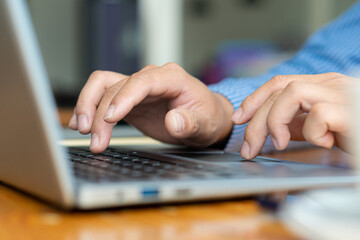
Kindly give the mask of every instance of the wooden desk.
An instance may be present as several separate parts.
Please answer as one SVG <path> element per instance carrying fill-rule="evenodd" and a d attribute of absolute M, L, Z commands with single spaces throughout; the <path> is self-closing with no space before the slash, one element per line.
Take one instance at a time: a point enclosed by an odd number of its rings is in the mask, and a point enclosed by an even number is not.
<path fill-rule="evenodd" d="M 23 194 L 4 185 L 0 184 L 0 239 L 34 239 L 38 240 L 45 239 L 63 239 L 67 240 L 78 239 L 91 240 L 100 239 L 104 240 L 111 239 L 127 239 L 131 240 L 146 239 L 187 239 L 272 239 L 277 240 L 300 239 L 284 227 L 274 214 L 260 207 L 255 200 L 238 200 L 180 205 L 170 205 L 158 207 L 153 207 L 122 209 L 115 209 L 99 211 L 81 212 L 63 212 L 29 196 Z M 348 157 L 338 150 L 308 149 L 299 151 L 272 154 L 270 156 L 278 158 L 319 162 L 329 159 L 335 165 L 339 159 L 343 160 Z"/>

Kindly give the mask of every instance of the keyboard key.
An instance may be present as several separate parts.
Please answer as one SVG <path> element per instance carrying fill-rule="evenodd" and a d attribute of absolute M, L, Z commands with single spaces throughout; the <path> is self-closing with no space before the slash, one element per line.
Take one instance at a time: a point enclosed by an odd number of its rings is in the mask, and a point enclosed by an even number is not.
<path fill-rule="evenodd" d="M 69 156 L 76 176 L 83 179 L 94 182 L 131 181 L 150 179 L 177 179 L 200 178 L 207 178 L 230 177 L 234 175 L 225 172 L 226 168 L 208 164 L 201 164 L 194 162 L 169 158 L 148 153 L 125 151 L 120 152 L 114 149 L 110 148 L 99 154 L 94 154 L 84 148 L 73 148 L 70 153 Z M 218 174 L 223 173 L 223 175 Z"/>

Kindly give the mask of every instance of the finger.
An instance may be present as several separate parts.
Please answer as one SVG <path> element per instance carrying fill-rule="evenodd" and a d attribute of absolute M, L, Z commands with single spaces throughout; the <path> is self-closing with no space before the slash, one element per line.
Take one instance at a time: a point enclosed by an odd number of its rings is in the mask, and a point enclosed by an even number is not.
<path fill-rule="evenodd" d="M 320 74 L 316 75 L 279 75 L 274 77 L 260 87 L 243 101 L 239 108 L 234 114 L 232 119 L 235 124 L 243 124 L 249 121 L 253 117 L 255 113 L 259 108 L 269 97 L 273 93 L 281 89 L 284 89 L 290 82 L 297 81 L 304 81 L 319 82 L 329 78 L 329 74 Z"/>
<path fill-rule="evenodd" d="M 267 127 L 267 117 L 270 110 L 274 102 L 281 93 L 281 90 L 273 93 L 264 103 L 258 110 L 253 117 L 249 122 L 245 130 L 244 138 L 244 142 L 240 152 L 243 157 L 247 159 L 251 159 L 260 153 L 261 149 L 263 146 L 269 133 Z"/>
<path fill-rule="evenodd" d="M 294 81 L 288 85 L 274 103 L 269 113 L 267 121 L 269 131 L 273 139 L 279 150 L 286 149 L 291 137 L 288 124 L 289 125 L 298 111 L 301 110 L 307 113 L 315 103 L 325 102 L 344 103 L 347 101 L 343 95 L 338 92 L 326 87 L 317 84 L 306 82 Z"/>
<path fill-rule="evenodd" d="M 75 108 L 76 112 L 76 118 L 77 128 L 81 133 L 86 134 L 90 132 L 91 126 L 95 115 L 96 109 L 104 93 L 108 87 L 121 80 L 127 77 L 126 76 L 118 73 L 103 71 L 96 71 L 91 74 L 88 81 L 82 89 L 80 94 Z M 75 119 L 74 121 L 71 123 L 75 123 Z"/>
<path fill-rule="evenodd" d="M 77 127 L 77 123 L 76 110 L 76 106 L 73 111 L 73 114 L 69 122 L 68 127 L 72 129 L 73 130 L 78 130 Z"/>
<path fill-rule="evenodd" d="M 335 144 L 335 140 L 334 133 L 337 133 L 345 137 L 349 131 L 350 121 L 350 114 L 348 108 L 344 104 L 324 103 L 319 103 L 314 105 L 313 105 L 304 123 L 303 132 L 304 138 L 309 142 L 322 147 L 331 148 Z"/>
<path fill-rule="evenodd" d="M 109 144 L 112 134 L 112 130 L 116 123 L 109 123 L 105 122 L 103 117 L 105 112 L 108 108 L 110 103 L 126 82 L 126 80 L 120 81 L 107 89 L 104 94 L 97 109 L 92 125 L 91 130 L 92 138 L 91 136 L 90 150 L 95 153 L 99 153 L 105 150 Z"/>
<path fill-rule="evenodd" d="M 123 87 L 130 78 L 126 78 L 109 87 L 103 95 L 96 112 L 92 126 L 91 130 L 92 136 L 91 140 L 90 149 L 92 152 L 97 153 L 101 152 L 105 150 L 109 144 L 111 138 L 112 132 L 113 127 L 115 126 L 117 122 L 108 123 L 104 121 L 104 117 L 105 113 L 109 107 L 110 103 Z M 149 70 L 157 68 L 157 66 L 153 65 L 148 65 L 138 72 L 145 72 Z"/>
<path fill-rule="evenodd" d="M 180 94 L 184 84 L 180 80 L 185 79 L 185 71 L 180 67 L 174 64 L 169 64 L 162 67 L 143 72 L 140 72 L 132 75 L 121 90 L 119 92 L 113 99 L 108 109 L 104 115 L 105 122 L 113 123 L 122 119 L 137 105 L 147 97 L 152 96 L 160 96 L 166 98 L 174 98 Z"/>
<path fill-rule="evenodd" d="M 168 112 L 165 117 L 165 126 L 169 134 L 184 144 L 193 146 L 200 147 L 207 146 L 211 144 L 213 139 L 207 137 L 213 133 L 208 130 L 210 129 L 208 126 L 210 121 L 206 117 L 195 111 L 185 109 L 181 109 L 177 108 L 179 109 L 174 109 Z"/>
<path fill-rule="evenodd" d="M 290 136 L 291 136 L 291 140 L 296 141 L 305 141 L 302 131 L 304 123 L 308 113 L 304 113 L 303 111 L 299 110 L 296 114 L 294 118 L 288 126 L 289 126 Z"/>

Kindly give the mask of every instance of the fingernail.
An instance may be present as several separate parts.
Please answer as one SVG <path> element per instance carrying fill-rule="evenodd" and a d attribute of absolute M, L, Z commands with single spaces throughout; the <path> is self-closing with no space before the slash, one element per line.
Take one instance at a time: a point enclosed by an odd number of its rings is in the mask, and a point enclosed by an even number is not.
<path fill-rule="evenodd" d="M 71 118 L 68 125 L 70 128 L 76 128 L 76 114 L 74 113 Z"/>
<path fill-rule="evenodd" d="M 280 150 L 281 150 L 277 141 L 272 135 L 271 137 L 271 141 L 272 143 L 275 148 L 275 149 Z"/>
<path fill-rule="evenodd" d="M 242 123 L 241 122 L 241 117 L 243 112 L 241 108 L 240 108 L 236 111 L 235 112 L 232 117 L 232 121 L 236 124 Z"/>
<path fill-rule="evenodd" d="M 88 125 L 88 121 L 86 116 L 84 115 L 80 115 L 78 119 L 78 125 L 79 131 L 85 131 L 87 129 Z"/>
<path fill-rule="evenodd" d="M 99 139 L 98 135 L 94 133 L 93 135 L 92 133 L 91 140 L 90 149 L 92 149 L 96 147 L 99 143 Z"/>
<path fill-rule="evenodd" d="M 104 120 L 105 120 L 113 116 L 115 108 L 115 107 L 114 105 L 110 105 L 104 116 Z"/>
<path fill-rule="evenodd" d="M 242 156 L 247 159 L 251 158 L 250 157 L 250 148 L 248 143 L 246 142 L 248 141 L 244 141 L 240 151 Z"/>
<path fill-rule="evenodd" d="M 175 127 L 176 134 L 177 133 L 179 133 L 183 131 L 184 129 L 184 120 L 181 114 L 177 113 L 173 113 L 172 120 Z"/>

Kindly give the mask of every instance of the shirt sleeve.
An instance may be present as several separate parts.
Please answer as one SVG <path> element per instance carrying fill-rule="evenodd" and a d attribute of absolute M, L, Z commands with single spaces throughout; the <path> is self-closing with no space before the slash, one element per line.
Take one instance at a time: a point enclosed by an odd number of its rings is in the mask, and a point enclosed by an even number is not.
<path fill-rule="evenodd" d="M 208 86 L 211 91 L 219 93 L 223 95 L 232 103 L 234 110 L 238 109 L 244 99 L 267 81 L 277 75 L 310 74 L 317 74 L 329 72 L 336 72 L 355 77 L 360 77 L 360 3 L 359 1 L 339 17 L 313 34 L 307 41 L 298 53 L 290 59 L 272 68 L 267 72 L 259 76 L 246 78 L 226 78 L 219 83 Z M 225 149 L 231 151 L 239 151 L 243 141 L 243 137 L 246 125 L 235 125 Z M 262 152 L 266 152 L 274 150 L 272 146 L 269 137 L 263 148 Z M 304 146 L 304 143 L 298 142 L 291 142 L 290 147 L 294 148 Z"/>

